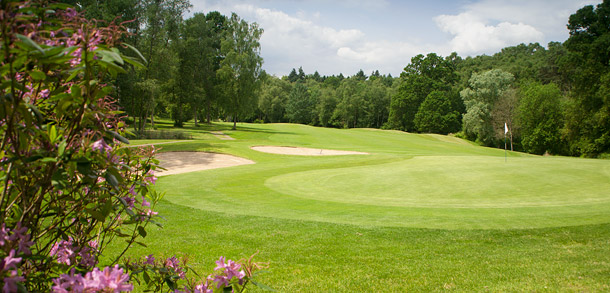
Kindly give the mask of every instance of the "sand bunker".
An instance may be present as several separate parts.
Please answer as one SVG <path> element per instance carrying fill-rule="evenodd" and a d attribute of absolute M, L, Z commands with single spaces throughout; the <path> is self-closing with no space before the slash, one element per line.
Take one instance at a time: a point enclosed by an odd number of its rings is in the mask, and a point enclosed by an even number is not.
<path fill-rule="evenodd" d="M 350 151 L 333 150 L 295 147 L 268 146 L 255 146 L 250 149 L 262 152 L 276 154 L 290 155 L 311 156 L 323 156 L 346 155 L 364 155 L 369 154 L 364 152 Z"/>
<path fill-rule="evenodd" d="M 229 167 L 256 163 L 253 161 L 238 157 L 229 155 L 203 152 L 166 152 L 157 154 L 156 157 L 160 162 L 160 166 L 168 170 L 160 170 L 155 174 L 158 176 L 170 175 L 197 171 L 211 169 Z"/>

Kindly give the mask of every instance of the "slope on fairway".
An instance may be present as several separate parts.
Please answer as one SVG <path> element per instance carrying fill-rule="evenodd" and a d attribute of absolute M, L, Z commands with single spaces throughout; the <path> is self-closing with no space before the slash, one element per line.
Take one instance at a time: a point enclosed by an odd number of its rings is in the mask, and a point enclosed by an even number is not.
<path fill-rule="evenodd" d="M 445 136 L 408 134 L 400 132 L 361 129 L 353 130 L 328 129 L 288 124 L 248 125 L 230 135 L 238 140 L 222 142 L 223 151 L 255 160 L 257 164 L 220 170 L 211 170 L 160 178 L 158 185 L 161 191 L 168 191 L 167 199 L 175 203 L 206 210 L 226 213 L 373 226 L 395 226 L 452 229 L 496 229 L 545 227 L 605 223 L 610 222 L 610 195 L 606 192 L 610 186 L 610 161 L 528 156 L 512 152 L 506 164 L 503 151 L 474 146 L 460 139 Z M 371 156 L 315 157 L 280 156 L 255 152 L 248 148 L 253 145 L 285 145 L 370 152 Z"/>

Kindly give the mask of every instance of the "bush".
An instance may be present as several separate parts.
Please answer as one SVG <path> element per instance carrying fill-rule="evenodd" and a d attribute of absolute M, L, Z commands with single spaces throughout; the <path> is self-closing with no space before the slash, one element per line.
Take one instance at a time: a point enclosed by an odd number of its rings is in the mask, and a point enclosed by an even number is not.
<path fill-rule="evenodd" d="M 0 283 L 4 292 L 27 291 L 41 292 L 92 291 L 129 291 L 133 289 L 130 274 L 137 280 L 142 271 L 135 265 L 118 265 L 127 250 L 145 236 L 148 225 L 156 224 L 154 208 L 162 196 L 152 188 L 156 180 L 154 173 L 158 163 L 154 158 L 155 148 L 127 148 L 122 145 L 128 143 L 115 100 L 108 95 L 112 90 L 109 79 L 124 71 L 120 66 L 126 63 L 141 67 L 138 60 L 122 55 L 117 46 L 130 47 L 119 42 L 126 29 L 119 25 L 100 27 L 80 17 L 74 10 L 63 4 L 44 5 L 31 2 L 1 1 L 0 6 L 1 49 L 0 118 L 0 133 L 2 137 L 0 152 L 0 259 Z M 240 264 L 220 259 L 214 281 L 186 282 L 186 291 L 205 290 L 214 283 L 214 289 L 231 288 L 242 290 L 259 266 L 250 261 Z M 149 287 L 162 288 L 167 284 L 173 291 L 184 277 L 177 261 L 172 259 L 163 262 L 173 277 L 159 284 L 154 278 L 142 278 Z M 109 266 L 98 268 L 98 259 L 109 243 L 125 243 L 122 253 L 110 257 Z"/>

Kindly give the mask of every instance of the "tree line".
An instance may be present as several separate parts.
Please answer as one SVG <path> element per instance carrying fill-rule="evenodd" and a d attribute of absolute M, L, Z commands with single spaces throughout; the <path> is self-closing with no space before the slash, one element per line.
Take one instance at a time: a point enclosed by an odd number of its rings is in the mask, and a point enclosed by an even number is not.
<path fill-rule="evenodd" d="M 455 53 L 444 57 L 435 53 L 421 54 L 412 58 L 399 77 L 380 74 L 377 70 L 367 75 L 361 70 L 352 76 L 306 74 L 301 67 L 282 77 L 268 75 L 262 69 L 259 40 L 263 30 L 255 23 L 247 23 L 237 15 L 225 16 L 217 12 L 197 13 L 185 20 L 182 16 L 191 6 L 187 0 L 82 0 L 73 2 L 90 17 L 110 21 L 130 21 L 124 24 L 132 33 L 127 42 L 140 50 L 148 63 L 144 69 L 133 68 L 119 77 L 116 87 L 122 108 L 133 118 L 134 130 L 139 131 L 154 125 L 154 116 L 171 118 L 179 128 L 188 119 L 197 123 L 220 119 L 234 122 L 291 122 L 327 127 L 350 128 L 363 127 L 393 129 L 419 133 L 455 134 L 487 146 L 504 147 L 505 134 L 512 149 L 534 153 L 595 157 L 610 154 L 610 54 L 608 50 L 610 46 L 610 1 L 583 7 L 570 16 L 567 27 L 571 36 L 564 42 L 551 42 L 545 47 L 537 43 L 506 47 L 496 54 L 462 58 Z"/>

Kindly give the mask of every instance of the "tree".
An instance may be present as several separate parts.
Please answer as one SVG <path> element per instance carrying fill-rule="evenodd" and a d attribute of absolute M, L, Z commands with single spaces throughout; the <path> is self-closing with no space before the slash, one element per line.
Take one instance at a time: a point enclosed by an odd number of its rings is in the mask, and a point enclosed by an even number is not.
<path fill-rule="evenodd" d="M 223 82 L 221 87 L 224 95 L 224 107 L 228 114 L 232 117 L 233 123 L 233 129 L 236 129 L 236 125 L 239 115 L 244 115 L 250 110 L 255 108 L 256 102 L 256 97 L 255 92 L 260 85 L 259 75 L 261 74 L 262 59 L 260 56 L 260 45 L 259 40 L 263 32 L 257 23 L 248 24 L 245 20 L 240 19 L 238 15 L 233 13 L 227 24 L 227 32 L 221 46 L 221 51 L 225 58 L 221 62 L 221 66 L 217 73 L 219 77 Z"/>
<path fill-rule="evenodd" d="M 433 133 L 446 134 L 458 131 L 461 125 L 460 122 L 460 113 L 452 107 L 452 99 L 449 95 L 453 94 L 454 96 L 458 95 L 455 93 L 451 93 L 443 91 L 434 91 L 429 94 L 421 105 L 415 117 L 414 123 L 418 131 L 426 133 Z"/>
<path fill-rule="evenodd" d="M 544 85 L 540 83 L 531 83 L 521 88 L 521 97 L 519 105 L 519 122 L 521 129 L 522 144 L 525 151 L 532 153 L 541 155 L 547 152 L 554 154 L 558 154 L 562 152 L 563 148 L 561 141 L 561 130 L 563 126 L 563 115 L 561 105 L 561 100 L 562 94 L 558 86 L 552 83 Z"/>
<path fill-rule="evenodd" d="M 609 22 L 610 16 L 610 1 L 606 0 L 595 7 L 590 5 L 580 9 L 569 18 L 568 28 L 570 32 L 570 36 L 564 44 L 569 53 L 561 59 L 564 68 L 570 68 L 571 93 L 566 115 L 566 137 L 570 143 L 572 154 L 591 156 L 596 156 L 602 153 L 610 151 L 610 106 L 606 84 L 610 73 L 610 28 Z"/>
<path fill-rule="evenodd" d="M 469 81 L 469 88 L 464 89 L 460 93 L 466 107 L 466 113 L 463 117 L 463 129 L 466 135 L 483 143 L 489 145 L 492 141 L 494 130 L 492 123 L 492 107 L 502 94 L 507 90 L 514 79 L 513 75 L 499 69 L 495 69 L 478 74 L 473 74 Z"/>
<path fill-rule="evenodd" d="M 345 128 L 355 127 L 359 127 L 365 111 L 364 106 L 364 100 L 363 96 L 364 90 L 364 82 L 354 78 L 343 79 L 337 91 L 339 97 L 339 101 L 333 113 L 333 119 L 340 123 L 341 126 Z"/>
<path fill-rule="evenodd" d="M 392 101 L 390 105 L 390 111 L 388 123 L 389 128 L 411 131 L 416 130 L 414 120 L 417 112 L 421 104 L 430 93 L 435 90 L 444 91 L 450 91 L 459 78 L 455 71 L 456 66 L 454 60 L 450 58 L 443 58 L 431 52 L 428 56 L 418 55 L 412 58 L 410 64 L 406 66 L 401 74 L 401 78 L 402 82 L 397 94 L 392 97 Z"/>
<path fill-rule="evenodd" d="M 281 122 L 285 122 L 284 117 L 286 112 L 286 108 L 290 86 L 288 82 L 273 76 L 268 76 L 263 83 L 261 87 L 261 92 L 259 97 L 258 106 L 263 115 L 264 121 L 274 123 Z"/>
<path fill-rule="evenodd" d="M 510 142 L 510 151 L 514 150 L 514 143 L 515 139 L 520 140 L 520 125 L 516 122 L 518 113 L 519 101 L 519 95 L 516 89 L 509 88 L 500 96 L 493 106 L 491 115 L 492 117 L 492 123 L 494 130 L 494 136 L 497 142 L 502 141 L 507 134 Z M 508 133 L 505 133 L 505 128 L 504 126 L 505 122 L 508 128 Z"/>
<path fill-rule="evenodd" d="M 309 92 L 307 87 L 303 83 L 297 82 L 293 87 L 288 97 L 288 101 L 286 107 L 286 115 L 290 122 L 293 123 L 310 124 L 312 121 L 312 111 L 315 105 L 312 100 Z"/>
<path fill-rule="evenodd" d="M 365 116 L 364 119 L 364 126 L 369 127 L 380 128 L 387 121 L 389 113 L 390 99 L 389 91 L 381 79 L 371 77 L 366 83 L 363 95 L 364 99 Z"/>

